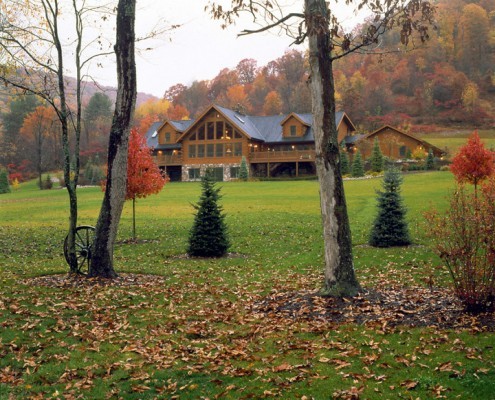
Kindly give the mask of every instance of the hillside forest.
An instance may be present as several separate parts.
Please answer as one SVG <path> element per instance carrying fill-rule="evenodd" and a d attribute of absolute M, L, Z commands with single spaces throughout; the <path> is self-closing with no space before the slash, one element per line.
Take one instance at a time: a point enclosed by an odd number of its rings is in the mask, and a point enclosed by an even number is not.
<path fill-rule="evenodd" d="M 437 24 L 426 44 L 405 48 L 401 45 L 399 33 L 392 31 L 383 36 L 379 46 L 379 55 L 354 53 L 336 61 L 334 73 L 336 90 L 337 109 L 345 111 L 361 133 L 370 132 L 386 124 L 423 134 L 438 130 L 492 128 L 495 117 L 495 0 L 437 0 Z M 135 113 L 135 125 L 143 134 L 154 121 L 166 119 L 177 120 L 197 117 L 212 103 L 252 115 L 270 115 L 293 112 L 304 113 L 312 112 L 308 84 L 308 62 L 304 51 L 293 48 L 280 57 L 260 67 L 254 58 L 241 60 L 235 68 L 224 68 L 212 80 L 197 80 L 188 85 L 179 82 L 164 91 L 163 99 L 142 95 Z M 0 96 L 1 123 L 0 150 L 0 165 L 7 166 L 10 173 L 21 179 L 33 172 L 59 169 L 60 133 L 57 121 L 50 108 L 32 97 L 9 93 L 9 96 Z M 90 160 L 96 162 L 103 160 L 112 115 L 113 97 L 106 92 L 97 91 L 93 88 L 85 97 L 84 130 L 81 144 L 83 165 Z M 365 24 L 355 29 L 365 29 Z"/>

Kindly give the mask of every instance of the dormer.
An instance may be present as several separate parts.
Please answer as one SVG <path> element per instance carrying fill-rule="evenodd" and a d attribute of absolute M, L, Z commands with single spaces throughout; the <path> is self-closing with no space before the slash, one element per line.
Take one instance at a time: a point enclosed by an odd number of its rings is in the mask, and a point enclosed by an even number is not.
<path fill-rule="evenodd" d="M 181 133 L 176 129 L 170 121 L 166 121 L 157 131 L 158 135 L 158 145 L 172 144 L 176 143 Z"/>
<path fill-rule="evenodd" d="M 297 114 L 291 112 L 286 118 L 282 120 L 280 124 L 282 127 L 282 136 L 287 139 L 294 138 L 298 138 L 302 137 L 306 134 L 307 130 L 311 125 Z"/>

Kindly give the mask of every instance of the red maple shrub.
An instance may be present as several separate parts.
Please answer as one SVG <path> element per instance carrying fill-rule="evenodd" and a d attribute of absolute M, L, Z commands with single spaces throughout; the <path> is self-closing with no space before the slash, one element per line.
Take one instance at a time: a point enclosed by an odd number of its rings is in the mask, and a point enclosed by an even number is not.
<path fill-rule="evenodd" d="M 478 135 L 476 130 L 470 137 L 466 145 L 461 147 L 457 155 L 453 158 L 452 163 L 450 168 L 459 183 L 467 182 L 474 185 L 476 194 L 478 184 L 495 173 L 495 160 L 494 153 L 485 148 Z"/>
<path fill-rule="evenodd" d="M 425 215 L 428 221 L 428 233 L 434 244 L 434 250 L 445 263 L 450 273 L 454 286 L 455 293 L 469 312 L 479 312 L 493 309 L 495 298 L 495 178 L 493 177 L 482 185 L 480 194 L 470 192 L 461 184 L 452 195 L 450 201 L 450 207 L 446 214 L 442 216 L 435 211 L 430 211 Z"/>
<path fill-rule="evenodd" d="M 152 194 L 156 194 L 160 192 L 167 180 L 162 175 L 158 167 L 153 160 L 151 152 L 146 143 L 145 137 L 139 133 L 138 129 L 132 129 L 129 138 L 128 160 L 127 183 L 126 200 L 132 200 L 133 204 L 133 239 L 136 240 L 135 223 L 135 204 L 136 198 L 144 198 Z"/>
<path fill-rule="evenodd" d="M 139 133 L 138 129 L 134 128 L 130 132 L 128 152 L 128 162 L 127 175 L 126 200 L 132 200 L 133 228 L 133 240 L 136 240 L 135 207 L 136 198 L 144 198 L 150 195 L 159 193 L 167 181 L 162 175 L 160 170 L 153 160 L 150 148 L 147 146 L 145 137 Z M 102 190 L 105 190 L 105 183 L 103 180 L 102 185 Z"/>

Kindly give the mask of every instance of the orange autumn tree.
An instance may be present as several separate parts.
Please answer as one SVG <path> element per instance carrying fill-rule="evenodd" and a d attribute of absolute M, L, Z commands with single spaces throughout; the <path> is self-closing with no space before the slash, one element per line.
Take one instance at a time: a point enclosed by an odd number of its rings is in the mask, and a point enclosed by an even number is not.
<path fill-rule="evenodd" d="M 132 200 L 133 204 L 132 210 L 133 214 L 133 240 L 136 240 L 135 213 L 135 206 L 136 198 L 144 198 L 152 194 L 156 194 L 160 192 L 167 180 L 162 175 L 159 169 L 152 159 L 151 152 L 146 143 L 145 137 L 139 133 L 138 129 L 132 129 L 129 138 L 128 160 L 127 183 L 126 200 Z"/>
<path fill-rule="evenodd" d="M 450 168 L 459 183 L 467 182 L 473 184 L 475 189 L 475 195 L 477 192 L 477 185 L 487 178 L 495 174 L 495 160 L 494 153 L 484 147 L 484 145 L 481 141 L 476 130 L 470 137 L 466 145 L 462 147 L 453 159 Z"/>

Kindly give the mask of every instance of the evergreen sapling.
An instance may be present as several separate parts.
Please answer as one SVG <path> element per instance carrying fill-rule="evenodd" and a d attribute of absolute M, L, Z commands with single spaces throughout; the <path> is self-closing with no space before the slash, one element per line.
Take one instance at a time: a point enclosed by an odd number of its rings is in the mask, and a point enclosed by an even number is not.
<path fill-rule="evenodd" d="M 430 149 L 427 156 L 425 165 L 425 169 L 428 170 L 434 170 L 435 168 L 435 166 L 434 157 L 431 149 Z"/>
<path fill-rule="evenodd" d="M 352 177 L 362 177 L 365 175 L 364 172 L 364 168 L 362 159 L 360 151 L 357 151 L 354 157 L 352 164 L 352 168 L 351 173 Z"/>
<path fill-rule="evenodd" d="M 239 172 L 239 179 L 242 181 L 247 181 L 249 177 L 249 173 L 247 163 L 245 156 L 242 156 Z"/>
<path fill-rule="evenodd" d="M 6 193 L 10 193 L 11 192 L 8 179 L 8 174 L 6 170 L 4 169 L 0 169 L 0 194 Z"/>
<path fill-rule="evenodd" d="M 376 217 L 370 235 L 369 242 L 370 246 L 379 247 L 407 246 L 411 244 L 407 223 L 405 219 L 406 211 L 402 203 L 400 192 L 400 188 L 402 181 L 401 172 L 396 168 L 392 167 L 385 172 L 382 183 L 383 191 L 377 191 L 378 213 Z"/>
<path fill-rule="evenodd" d="M 340 163 L 341 175 L 346 175 L 350 174 L 350 162 L 349 157 L 346 151 L 341 151 L 340 154 Z"/>
<path fill-rule="evenodd" d="M 384 158 L 379 145 L 378 139 L 375 138 L 371 156 L 371 168 L 372 172 L 379 172 L 383 171 Z"/>
<path fill-rule="evenodd" d="M 190 232 L 188 248 L 187 252 L 190 256 L 199 257 L 221 257 L 225 255 L 230 245 L 227 233 L 227 228 L 225 222 L 225 216 L 222 212 L 222 207 L 218 204 L 218 200 L 222 197 L 219 194 L 220 189 L 215 187 L 215 184 L 211 170 L 208 170 L 203 178 L 201 182 L 202 194 L 198 203 L 194 206 L 197 211 L 195 215 L 193 226 Z"/>

